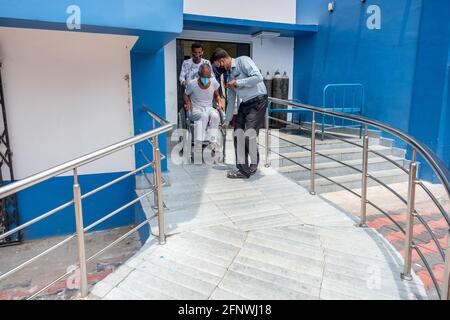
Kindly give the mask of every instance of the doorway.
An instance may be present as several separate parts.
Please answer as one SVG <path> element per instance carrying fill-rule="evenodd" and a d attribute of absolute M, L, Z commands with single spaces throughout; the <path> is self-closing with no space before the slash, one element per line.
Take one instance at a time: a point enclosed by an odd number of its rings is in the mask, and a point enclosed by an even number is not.
<path fill-rule="evenodd" d="M 210 41 L 206 41 L 190 39 L 177 39 L 177 47 L 176 51 L 177 61 L 177 80 L 178 112 L 184 107 L 184 89 L 180 84 L 178 80 L 179 76 L 181 72 L 182 65 L 184 61 L 190 59 L 192 56 L 191 47 L 194 42 L 198 42 L 202 44 L 204 48 L 204 58 L 209 60 L 214 52 L 218 48 L 223 48 L 234 58 L 241 56 L 247 56 L 251 57 L 251 43 L 236 43 L 230 42 Z"/>

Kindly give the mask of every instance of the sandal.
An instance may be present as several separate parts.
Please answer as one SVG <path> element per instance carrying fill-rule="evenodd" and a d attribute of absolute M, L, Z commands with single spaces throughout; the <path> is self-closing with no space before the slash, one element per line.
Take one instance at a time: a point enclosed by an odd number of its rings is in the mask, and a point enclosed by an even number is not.
<path fill-rule="evenodd" d="M 227 178 L 232 179 L 247 179 L 251 178 L 245 175 L 239 171 L 230 171 L 232 172 L 228 172 L 227 177 Z"/>

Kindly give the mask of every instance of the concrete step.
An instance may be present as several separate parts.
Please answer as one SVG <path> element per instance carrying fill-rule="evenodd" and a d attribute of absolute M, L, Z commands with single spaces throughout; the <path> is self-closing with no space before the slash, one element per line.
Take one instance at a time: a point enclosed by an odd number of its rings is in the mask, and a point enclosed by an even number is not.
<path fill-rule="evenodd" d="M 255 300 L 311 300 L 318 299 L 318 296 L 314 296 L 285 287 L 278 283 L 259 279 L 255 277 L 233 271 L 229 271 L 226 275 L 219 287 L 227 290 L 233 293 L 240 293 L 250 299 Z"/>
<path fill-rule="evenodd" d="M 220 281 L 220 278 L 216 278 L 214 283 L 206 280 L 212 277 L 206 277 L 207 274 L 201 271 L 198 271 L 194 268 L 187 268 L 183 265 L 179 264 L 176 260 L 170 260 L 159 258 L 153 255 L 152 259 L 147 260 L 147 263 L 142 265 L 138 270 L 146 273 L 147 275 L 152 276 L 176 283 L 184 287 L 209 297 L 212 293 L 217 285 Z"/>
<path fill-rule="evenodd" d="M 402 170 L 398 169 L 394 169 L 390 170 L 382 170 L 369 173 L 386 184 L 391 184 L 395 183 L 404 182 L 408 180 L 408 176 Z M 350 174 L 341 176 L 333 177 L 332 179 L 337 182 L 342 184 L 347 187 L 351 189 L 356 189 L 361 187 L 361 174 L 360 173 L 356 174 Z M 342 190 L 342 188 L 332 182 L 323 178 L 316 178 L 316 191 L 320 193 L 324 193 L 338 191 Z M 299 181 L 299 184 L 305 188 L 309 187 L 309 183 L 308 179 L 303 181 Z M 369 179 L 368 182 L 368 186 L 374 186 L 379 185 L 375 180 Z"/>
<path fill-rule="evenodd" d="M 316 165 L 317 172 L 329 177 L 333 177 L 338 176 L 358 173 L 355 169 L 347 167 L 337 162 L 331 161 L 329 162 L 323 162 Z M 297 165 L 292 165 L 279 168 L 279 172 L 296 181 L 309 180 L 310 178 L 310 171 Z M 394 169 L 397 167 L 388 161 L 380 157 L 369 158 L 369 172 L 376 171 Z M 342 161 L 346 164 L 354 167 L 362 171 L 362 159 L 357 159 L 353 160 Z M 401 157 L 389 156 L 390 159 L 403 167 L 405 161 Z"/>
<path fill-rule="evenodd" d="M 143 288 L 148 287 L 161 293 L 167 296 L 170 296 L 176 299 L 185 299 L 188 297 L 193 300 L 204 300 L 209 298 L 209 294 L 196 291 L 189 288 L 184 285 L 177 282 L 180 278 L 175 279 L 175 275 L 168 280 L 163 278 L 163 275 L 156 276 L 156 275 L 145 272 L 138 270 L 134 270 L 129 276 L 129 277 L 118 286 L 119 288 L 126 285 L 133 289 L 136 295 L 139 295 L 139 293 Z M 131 282 L 135 283 L 140 285 L 131 285 Z M 144 291 L 141 295 L 145 295 Z"/>
<path fill-rule="evenodd" d="M 280 265 L 270 260 L 266 260 L 264 261 L 257 259 L 250 258 L 242 255 L 240 255 L 235 259 L 234 263 L 249 266 L 265 272 L 285 278 L 297 281 L 310 287 L 316 288 L 320 288 L 321 282 L 321 277 L 307 274 Z"/>
<path fill-rule="evenodd" d="M 227 290 L 221 288 L 217 288 L 212 295 L 211 294 L 210 300 L 225 300 L 229 301 L 238 300 L 249 300 L 241 296 L 236 293 L 233 293 Z"/>
<path fill-rule="evenodd" d="M 341 161 L 361 159 L 363 154 L 362 149 L 357 147 L 346 147 L 348 148 L 331 149 L 320 152 L 325 155 Z M 282 153 L 282 156 L 301 164 L 309 165 L 311 161 L 311 152 L 307 151 L 300 151 L 296 152 Z M 405 150 L 376 145 L 371 147 L 371 149 L 387 156 L 391 156 L 392 155 L 397 157 L 404 158 Z M 272 153 L 269 159 L 272 161 L 276 161 L 280 167 L 287 166 L 292 166 L 293 162 L 286 159 L 276 154 Z M 318 163 L 329 162 L 330 160 L 317 154 L 316 161 Z M 379 157 L 376 154 L 369 152 L 369 158 Z M 262 155 L 263 161 L 265 156 Z"/>
<path fill-rule="evenodd" d="M 309 137 L 307 138 L 295 136 L 280 136 L 278 140 L 275 136 L 271 141 L 271 148 L 283 152 L 292 152 L 306 150 L 299 146 L 301 146 L 310 149 L 311 145 L 311 140 Z M 359 139 L 346 139 L 346 141 L 339 140 L 335 139 L 326 139 L 322 141 L 321 139 L 316 139 L 316 150 L 321 151 L 333 149 L 339 149 L 344 148 L 355 147 L 355 143 L 359 145 L 362 150 L 363 140 Z M 369 138 L 369 146 L 374 146 L 379 145 L 387 147 L 392 147 L 392 142 L 389 140 L 385 140 L 373 138 Z M 265 139 L 262 142 L 260 138 L 260 145 L 265 148 Z"/>
<path fill-rule="evenodd" d="M 323 271 L 324 262 L 301 255 L 288 253 L 272 248 L 269 246 L 247 243 L 241 251 L 240 256 L 264 262 L 267 261 L 271 261 L 271 263 L 290 270 L 299 272 L 314 277 L 319 277 L 322 275 Z"/>
<path fill-rule="evenodd" d="M 325 131 L 334 134 L 342 136 L 359 137 L 360 133 L 360 128 L 358 127 L 352 128 L 354 127 L 347 127 L 337 128 L 327 124 L 325 124 Z M 382 133 L 380 130 L 370 129 L 369 128 L 368 133 L 369 137 L 376 138 L 380 138 Z M 318 120 L 317 123 L 317 130 L 321 131 L 322 130 L 322 126 L 321 117 L 319 122 Z M 309 123 L 302 123 L 302 127 L 309 129 L 311 129 L 311 124 Z M 326 118 L 330 119 L 329 117 Z"/>

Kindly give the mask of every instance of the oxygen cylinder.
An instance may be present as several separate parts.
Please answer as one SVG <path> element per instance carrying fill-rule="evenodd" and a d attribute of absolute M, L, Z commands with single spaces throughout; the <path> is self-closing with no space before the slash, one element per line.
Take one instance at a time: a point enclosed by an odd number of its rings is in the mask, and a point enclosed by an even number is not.
<path fill-rule="evenodd" d="M 278 70 L 276 72 L 273 78 L 273 96 L 274 98 L 283 99 L 283 78 Z M 272 117 L 285 121 L 287 120 L 287 114 L 285 113 L 273 113 Z M 283 123 L 275 120 L 274 119 L 271 125 L 274 128 L 283 128 L 287 125 Z M 276 109 L 284 109 L 288 107 L 286 106 L 277 104 L 273 104 L 273 108 Z"/>
<path fill-rule="evenodd" d="M 273 78 L 268 71 L 267 74 L 264 79 L 264 83 L 266 87 L 268 96 L 271 97 L 273 96 Z"/>
<path fill-rule="evenodd" d="M 289 84 L 290 80 L 286 72 L 285 71 L 282 77 L 281 83 L 282 99 L 284 100 L 288 100 L 289 98 Z"/>
<path fill-rule="evenodd" d="M 282 97 L 282 77 L 279 71 L 276 71 L 276 72 L 273 78 L 273 85 L 272 83 L 273 89 L 273 97 L 276 98 L 281 99 Z"/>

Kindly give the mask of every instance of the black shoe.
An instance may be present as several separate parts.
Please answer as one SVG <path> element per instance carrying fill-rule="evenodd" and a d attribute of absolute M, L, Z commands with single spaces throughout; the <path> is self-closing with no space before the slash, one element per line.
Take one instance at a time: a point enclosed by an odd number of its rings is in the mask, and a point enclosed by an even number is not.
<path fill-rule="evenodd" d="M 258 166 L 256 165 L 250 165 L 250 173 L 251 175 L 255 175 L 256 174 L 258 170 Z"/>
<path fill-rule="evenodd" d="M 227 178 L 232 179 L 248 179 L 251 177 L 247 176 L 239 171 L 232 171 L 227 173 Z"/>

